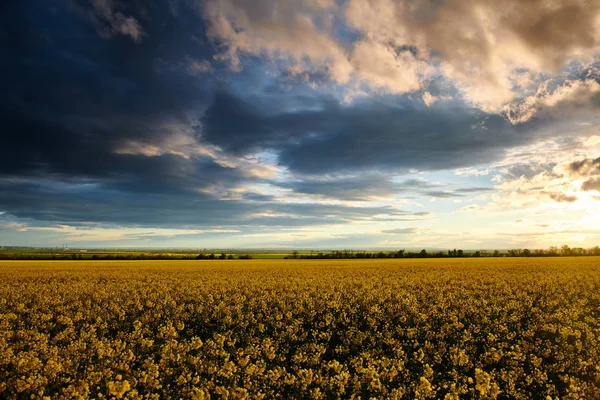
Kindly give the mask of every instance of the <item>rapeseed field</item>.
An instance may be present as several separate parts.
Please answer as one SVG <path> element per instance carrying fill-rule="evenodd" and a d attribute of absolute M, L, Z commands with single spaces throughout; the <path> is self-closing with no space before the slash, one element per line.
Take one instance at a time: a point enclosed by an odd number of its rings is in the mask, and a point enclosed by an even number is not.
<path fill-rule="evenodd" d="M 577 258 L 365 260 L 133 261 L 0 261 L 0 399 L 64 399 L 81 398 L 150 399 L 180 398 L 189 399 L 350 399 L 600 399 L 600 258 L 582 257 Z"/>

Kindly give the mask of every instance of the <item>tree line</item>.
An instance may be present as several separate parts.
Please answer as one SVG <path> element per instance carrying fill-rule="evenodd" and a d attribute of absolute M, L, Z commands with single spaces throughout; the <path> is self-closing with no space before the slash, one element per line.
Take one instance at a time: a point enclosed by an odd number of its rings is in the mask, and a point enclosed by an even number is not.
<path fill-rule="evenodd" d="M 560 247 L 552 246 L 547 249 L 535 249 L 531 250 L 526 248 L 522 249 L 496 250 L 490 251 L 486 250 L 466 251 L 460 249 L 456 249 L 445 251 L 437 251 L 429 252 L 425 249 L 417 252 L 403 250 L 387 251 L 379 251 L 377 252 L 369 251 L 335 250 L 328 252 L 321 252 L 301 253 L 295 250 L 288 256 L 284 258 L 289 259 L 358 259 L 381 258 L 453 258 L 476 257 L 547 257 L 570 256 L 600 256 L 600 247 L 596 246 L 592 248 L 585 249 L 580 247 L 572 248 L 566 245 Z"/>
<path fill-rule="evenodd" d="M 193 254 L 187 255 L 177 255 L 165 253 L 142 253 L 100 254 L 81 253 L 63 254 L 35 253 L 18 252 L 14 253 L 2 252 L 0 255 L 0 260 L 226 260 L 240 259 L 243 260 L 253 259 L 250 254 L 243 254 L 237 255 L 221 253 L 222 254 L 208 253 L 210 254 L 201 253 L 197 255 Z"/>
<path fill-rule="evenodd" d="M 302 252 L 295 250 L 283 259 L 363 259 L 386 258 L 455 258 L 478 257 L 547 257 L 570 256 L 600 256 L 600 247 L 596 246 L 592 248 L 572 247 L 565 245 L 558 247 L 553 245 L 547 249 L 522 249 L 465 251 L 461 249 L 455 249 L 444 251 L 428 251 L 424 248 L 420 251 L 395 250 L 391 251 L 342 250 Z M 79 253 L 65 254 L 14 252 L 0 252 L 0 260 L 231 260 L 235 259 L 248 260 L 254 257 L 250 254 L 241 254 L 237 255 L 224 253 L 218 254 L 214 253 L 186 254 L 154 253 L 114 253 L 110 254 L 98 253 Z"/>

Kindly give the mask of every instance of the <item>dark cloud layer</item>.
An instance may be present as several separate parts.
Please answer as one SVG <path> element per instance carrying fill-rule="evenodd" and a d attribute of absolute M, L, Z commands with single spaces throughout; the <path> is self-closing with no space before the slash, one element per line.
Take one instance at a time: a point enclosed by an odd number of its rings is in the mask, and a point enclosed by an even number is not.
<path fill-rule="evenodd" d="M 200 19 L 187 23 L 185 17 L 164 13 L 164 9 L 133 3 L 127 8 L 144 26 L 144 40 L 133 40 L 119 35 L 106 40 L 99 36 L 94 29 L 98 27 L 88 21 L 97 11 L 82 3 L 68 3 L 67 9 L 60 4 L 50 7 L 44 2 L 17 2 L 10 8 L 2 39 L 3 70 L 2 75 L 4 91 L 0 103 L 0 129 L 3 133 L 3 144 L 0 148 L 0 173 L 6 176 L 39 176 L 67 179 L 79 178 L 98 179 L 126 189 L 146 191 L 152 187 L 163 190 L 205 183 L 210 175 L 220 179 L 232 179 L 232 171 L 206 159 L 189 161 L 174 155 L 151 157 L 117 154 L 116 150 L 124 143 L 131 141 L 147 144 L 162 144 L 166 138 L 177 133 L 177 127 L 193 126 L 187 111 L 203 104 L 207 86 L 211 82 L 191 79 L 185 72 L 161 71 L 159 67 L 174 60 L 180 60 L 191 48 L 199 57 L 210 57 L 210 50 L 191 40 L 193 33 L 203 36 Z M 185 50 L 180 42 L 187 39 Z"/>
<path fill-rule="evenodd" d="M 395 182 L 388 176 L 380 174 L 365 174 L 356 176 L 325 177 L 321 177 L 317 179 L 306 179 L 298 181 L 294 181 L 281 185 L 294 190 L 298 193 L 323 196 L 324 197 L 355 201 L 367 200 L 378 197 L 391 196 L 405 189 L 399 183 Z"/>
<path fill-rule="evenodd" d="M 271 147 L 279 151 L 279 163 L 296 173 L 309 174 L 361 171 L 382 168 L 403 173 L 413 169 L 428 171 L 457 168 L 486 163 L 503 157 L 508 148 L 532 142 L 540 137 L 537 122 L 515 126 L 497 115 L 488 114 L 458 104 L 432 109 L 416 103 L 406 97 L 372 99 L 345 105 L 332 99 L 318 101 L 322 107 L 271 114 L 268 109 L 260 109 L 234 93 L 218 93 L 203 120 L 204 138 L 238 153 L 250 152 L 259 148 Z"/>
<path fill-rule="evenodd" d="M 45 221 L 90 221 L 127 224 L 154 223 L 177 225 L 190 221 L 207 223 L 190 217 L 200 210 L 204 217 L 212 215 L 211 223 L 218 223 L 219 219 L 250 212 L 250 203 L 236 213 L 231 211 L 232 203 L 220 203 L 198 190 L 216 185 L 233 186 L 249 177 L 245 171 L 223 164 L 205 155 L 186 156 L 178 153 L 141 154 L 121 149 L 129 143 L 160 148 L 182 137 L 188 138 L 187 147 L 199 146 L 194 137 L 194 113 L 199 114 L 214 83 L 212 78 L 191 76 L 181 60 L 212 60 L 211 46 L 201 41 L 204 36 L 202 20 L 186 4 L 133 2 L 126 4 L 98 1 L 91 5 L 86 2 L 49 3 L 40 1 L 26 2 L 8 2 L 2 15 L 0 33 L 2 64 L 0 68 L 3 91 L 0 100 L 0 129 L 2 136 L 0 155 L 0 210 L 22 218 Z M 168 208 L 175 203 L 188 214 L 169 212 Z M 124 24 L 132 25 L 134 19 L 139 29 L 134 35 Z"/>
<path fill-rule="evenodd" d="M 190 124 L 185 111 L 202 103 L 204 82 L 196 82 L 181 73 L 167 73 L 158 71 L 159 64 L 180 58 L 187 52 L 180 48 L 179 41 L 194 32 L 180 27 L 185 25 L 185 19 L 151 8 L 130 6 L 130 11 L 144 24 L 145 38 L 138 43 L 126 37 L 118 36 L 106 40 L 99 36 L 87 19 L 94 11 L 80 3 L 57 4 L 51 7 L 45 2 L 14 2 L 7 14 L 2 37 L 2 66 L 3 94 L 0 100 L 3 138 L 9 145 L 0 147 L 0 171 L 16 173 L 32 173 L 36 170 L 46 173 L 104 176 L 114 171 L 127 171 L 128 161 L 119 161 L 112 151 L 118 144 L 129 139 L 153 142 L 170 133 L 164 130 L 165 123 Z M 193 48 L 199 53 L 211 54 L 196 44 Z M 180 32 L 175 39 L 172 32 Z M 202 34 L 201 23 L 197 29 Z"/>
<path fill-rule="evenodd" d="M 417 179 L 395 180 L 393 174 L 375 173 L 364 173 L 352 175 L 331 175 L 309 176 L 301 180 L 296 180 L 285 183 L 279 183 L 280 186 L 290 189 L 297 193 L 320 196 L 326 198 L 353 201 L 367 201 L 379 198 L 391 197 L 396 195 L 405 198 L 419 195 L 437 198 L 444 198 L 463 197 L 470 194 L 485 193 L 494 189 L 487 187 L 450 188 L 446 185 Z M 435 188 L 439 190 L 431 190 Z"/>
<path fill-rule="evenodd" d="M 11 182 L 3 181 L 0 193 L 0 206 L 14 216 L 23 220 L 38 221 L 50 224 L 57 221 L 68 224 L 75 224 L 79 222 L 102 224 L 123 224 L 133 226 L 158 226 L 168 228 L 192 228 L 218 226 L 276 227 L 285 226 L 324 225 L 366 220 L 378 215 L 390 217 L 418 217 L 422 213 L 414 213 L 387 206 L 371 207 L 349 207 L 338 205 L 316 204 L 291 204 L 267 201 L 254 202 L 250 201 L 223 201 L 206 196 L 168 192 L 143 196 L 138 192 L 129 192 L 105 188 L 97 185 L 83 182 L 58 184 L 50 181 L 42 182 Z"/>

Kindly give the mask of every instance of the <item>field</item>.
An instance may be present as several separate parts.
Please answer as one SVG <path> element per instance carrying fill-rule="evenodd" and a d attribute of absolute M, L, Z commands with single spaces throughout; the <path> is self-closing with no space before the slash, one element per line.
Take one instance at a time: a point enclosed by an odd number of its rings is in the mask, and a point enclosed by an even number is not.
<path fill-rule="evenodd" d="M 223 255 L 236 259 L 249 255 L 253 259 L 283 259 L 289 257 L 293 251 L 271 250 L 244 250 L 222 249 L 164 249 L 160 250 L 154 249 L 93 249 L 31 248 L 16 248 L 12 247 L 6 248 L 0 248 L 0 260 L 29 260 L 33 261 L 40 260 L 129 260 L 173 260 L 177 259 L 192 260 L 202 254 L 208 259 L 212 253 L 216 260 Z M 311 254 L 307 251 L 303 251 L 298 254 Z"/>
<path fill-rule="evenodd" d="M 217 398 L 303 398 L 326 399 L 348 398 L 467 399 L 600 399 L 600 259 L 591 257 L 559 258 L 368 260 L 124 261 L 0 261 L 0 398 Z"/>

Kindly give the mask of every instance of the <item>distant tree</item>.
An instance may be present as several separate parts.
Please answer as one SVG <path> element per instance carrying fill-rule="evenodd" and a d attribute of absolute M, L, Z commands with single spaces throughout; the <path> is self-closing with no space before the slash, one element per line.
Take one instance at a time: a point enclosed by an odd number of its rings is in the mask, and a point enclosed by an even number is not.
<path fill-rule="evenodd" d="M 541 257 L 546 256 L 546 252 L 544 250 L 540 249 L 537 249 L 532 252 L 533 257 L 534 256 L 537 257 Z"/>
<path fill-rule="evenodd" d="M 419 256 L 424 258 L 428 256 L 428 254 L 426 250 L 424 248 L 419 254 Z"/>
<path fill-rule="evenodd" d="M 463 257 L 464 255 L 464 254 L 463 250 L 460 249 L 456 251 L 458 252 L 456 253 L 458 257 Z"/>
<path fill-rule="evenodd" d="M 498 250 L 494 250 L 493 255 L 493 257 L 500 257 L 500 252 Z"/>
<path fill-rule="evenodd" d="M 224 253 L 222 253 L 219 257 L 220 260 L 225 260 L 226 258 L 226 254 Z"/>
<path fill-rule="evenodd" d="M 522 251 L 522 255 L 526 257 L 530 257 L 531 255 L 531 251 L 527 248 Z"/>

